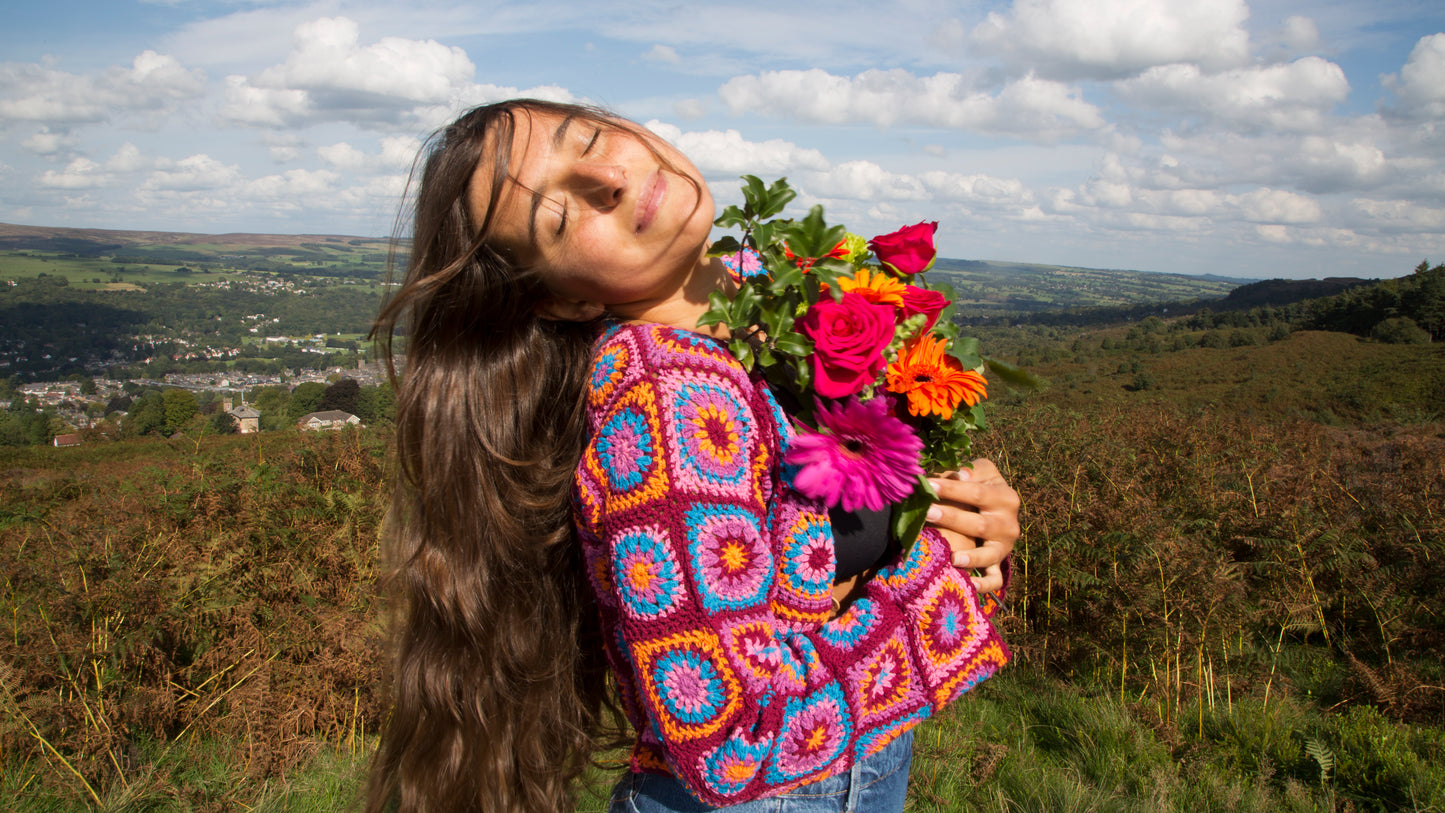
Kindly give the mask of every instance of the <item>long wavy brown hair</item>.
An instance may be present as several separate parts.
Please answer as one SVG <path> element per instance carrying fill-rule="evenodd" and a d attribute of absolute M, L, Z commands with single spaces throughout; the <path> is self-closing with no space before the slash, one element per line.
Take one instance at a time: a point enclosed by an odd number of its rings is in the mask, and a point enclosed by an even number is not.
<path fill-rule="evenodd" d="M 475 108 L 429 138 L 412 173 L 410 250 L 401 284 L 380 312 L 373 332 L 397 386 L 396 445 L 400 469 L 385 543 L 393 600 L 392 706 L 371 771 L 366 810 L 416 813 L 571 810 L 575 786 L 602 732 L 618 730 L 596 615 L 570 520 L 569 493 L 585 437 L 584 389 L 595 325 L 545 320 L 535 310 L 548 292 L 539 277 L 489 240 L 493 215 L 507 178 L 512 137 L 519 115 L 545 111 L 615 126 L 616 120 L 593 108 L 520 100 Z M 468 191 L 478 165 L 492 168 L 491 199 L 484 213 L 469 211 Z"/>

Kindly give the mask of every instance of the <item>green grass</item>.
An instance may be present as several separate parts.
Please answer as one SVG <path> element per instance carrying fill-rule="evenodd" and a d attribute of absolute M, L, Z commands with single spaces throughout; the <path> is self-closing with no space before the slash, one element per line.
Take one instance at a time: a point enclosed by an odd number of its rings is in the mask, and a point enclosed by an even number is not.
<path fill-rule="evenodd" d="M 1336 716 L 1296 698 L 1245 699 L 1204 711 L 1196 725 L 1177 726 L 1157 720 L 1146 704 L 1132 704 L 1108 693 L 1059 682 L 1021 667 L 1003 673 L 918 732 L 910 793 L 909 811 L 1136 811 L 1140 813 L 1212 811 L 1445 810 L 1445 732 L 1434 726 L 1408 726 L 1390 721 L 1372 707 L 1357 707 Z M 1312 739 L 1334 763 L 1326 776 L 1307 746 Z"/>
<path fill-rule="evenodd" d="M 354 809 L 365 778 L 366 753 L 350 753 L 323 746 L 312 760 L 287 776 L 260 780 L 252 778 L 235 758 L 235 748 L 215 742 L 196 742 L 168 748 L 153 743 L 139 747 L 133 758 L 139 763 L 124 782 L 97 791 L 98 805 L 77 777 L 67 776 L 58 791 L 55 782 L 44 782 L 44 773 L 65 771 L 61 765 L 33 763 L 7 766 L 0 773 L 0 808 L 13 813 L 66 813 L 88 811 L 111 813 L 164 813 L 201 810 L 246 811 L 253 813 L 337 813 Z"/>
<path fill-rule="evenodd" d="M 1434 726 L 1409 726 L 1391 721 L 1374 708 L 1357 706 L 1342 714 L 1331 714 L 1297 697 L 1248 698 L 1220 704 L 1184 725 L 1159 720 L 1149 705 L 1122 700 L 1101 687 L 1079 687 L 1015 665 L 917 730 L 907 810 L 911 813 L 1109 811 L 1124 813 L 1196 813 L 1200 811 L 1445 811 L 1445 732 Z M 258 813 L 330 813 L 351 810 L 365 777 L 365 754 L 321 747 L 313 759 L 278 779 L 250 780 L 233 747 L 199 741 L 167 750 L 154 744 L 142 747 L 128 785 L 100 790 L 101 806 L 86 805 L 85 792 L 72 777 L 59 793 L 40 774 L 64 771 L 54 764 L 8 765 L 0 778 L 0 808 L 18 813 L 95 810 L 119 813 L 249 809 Z M 594 772 L 578 803 L 577 813 L 602 813 L 614 773 Z M 610 752 L 602 759 L 616 764 L 623 754 Z M 1311 752 L 1330 761 L 1328 772 Z"/>
<path fill-rule="evenodd" d="M 36 277 L 43 273 L 55 277 L 62 277 L 79 290 L 110 290 L 112 276 L 119 270 L 122 282 L 136 285 L 180 282 L 185 283 L 214 282 L 238 277 L 242 272 L 228 268 L 215 268 L 207 274 L 193 268 L 193 273 L 177 273 L 176 269 L 184 264 L 164 265 L 149 263 L 113 263 L 109 259 L 72 257 L 34 251 L 20 252 L 0 252 L 0 281 Z"/>

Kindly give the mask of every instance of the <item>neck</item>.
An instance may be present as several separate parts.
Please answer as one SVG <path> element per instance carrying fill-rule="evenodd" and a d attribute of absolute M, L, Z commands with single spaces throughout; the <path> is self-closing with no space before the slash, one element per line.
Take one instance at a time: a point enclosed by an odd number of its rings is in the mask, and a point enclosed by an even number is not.
<path fill-rule="evenodd" d="M 689 330 L 718 338 L 728 338 L 730 334 L 725 325 L 698 327 L 698 321 L 709 308 L 709 295 L 714 291 L 721 291 L 730 298 L 736 293 L 736 286 L 729 271 L 720 259 L 704 255 L 699 260 L 680 291 L 666 299 L 629 308 L 612 307 L 613 314 L 624 321 L 656 323 L 680 329 Z"/>

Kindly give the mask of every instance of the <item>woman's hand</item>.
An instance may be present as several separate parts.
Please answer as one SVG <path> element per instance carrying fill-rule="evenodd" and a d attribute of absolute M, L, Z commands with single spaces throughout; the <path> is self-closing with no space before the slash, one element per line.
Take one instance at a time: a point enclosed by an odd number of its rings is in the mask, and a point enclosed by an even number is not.
<path fill-rule="evenodd" d="M 957 567 L 984 571 L 982 576 L 969 576 L 980 592 L 997 592 L 1003 585 L 1001 563 L 1008 556 L 1020 534 L 1018 518 L 1020 497 L 1007 483 L 991 461 L 978 458 L 971 469 L 966 468 L 929 480 L 939 495 L 939 501 L 930 508 L 927 519 L 930 524 L 941 532 L 953 551 L 953 564 Z"/>

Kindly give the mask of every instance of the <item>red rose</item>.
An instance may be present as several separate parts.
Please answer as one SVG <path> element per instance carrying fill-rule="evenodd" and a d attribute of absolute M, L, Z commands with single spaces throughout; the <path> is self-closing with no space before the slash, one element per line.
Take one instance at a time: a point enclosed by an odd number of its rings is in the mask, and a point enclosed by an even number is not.
<path fill-rule="evenodd" d="M 941 311 L 948 306 L 949 302 L 943 294 L 937 291 L 926 289 L 911 285 L 907 285 L 903 297 L 903 317 L 906 318 L 921 313 L 927 314 L 927 321 L 923 330 L 930 330 L 936 322 Z"/>
<path fill-rule="evenodd" d="M 886 264 L 899 274 L 910 275 L 922 272 L 931 267 L 936 256 L 933 239 L 937 226 L 937 222 L 926 222 L 902 228 L 890 234 L 875 237 L 868 245 L 880 262 Z"/>
<path fill-rule="evenodd" d="M 799 322 L 799 330 L 815 342 L 815 350 L 812 360 L 814 372 L 814 390 L 823 397 L 842 398 L 857 393 L 877 378 L 885 363 L 882 353 L 893 337 L 895 321 L 894 308 L 869 302 L 858 294 L 849 291 L 837 302 L 826 296 L 812 306 Z"/>

